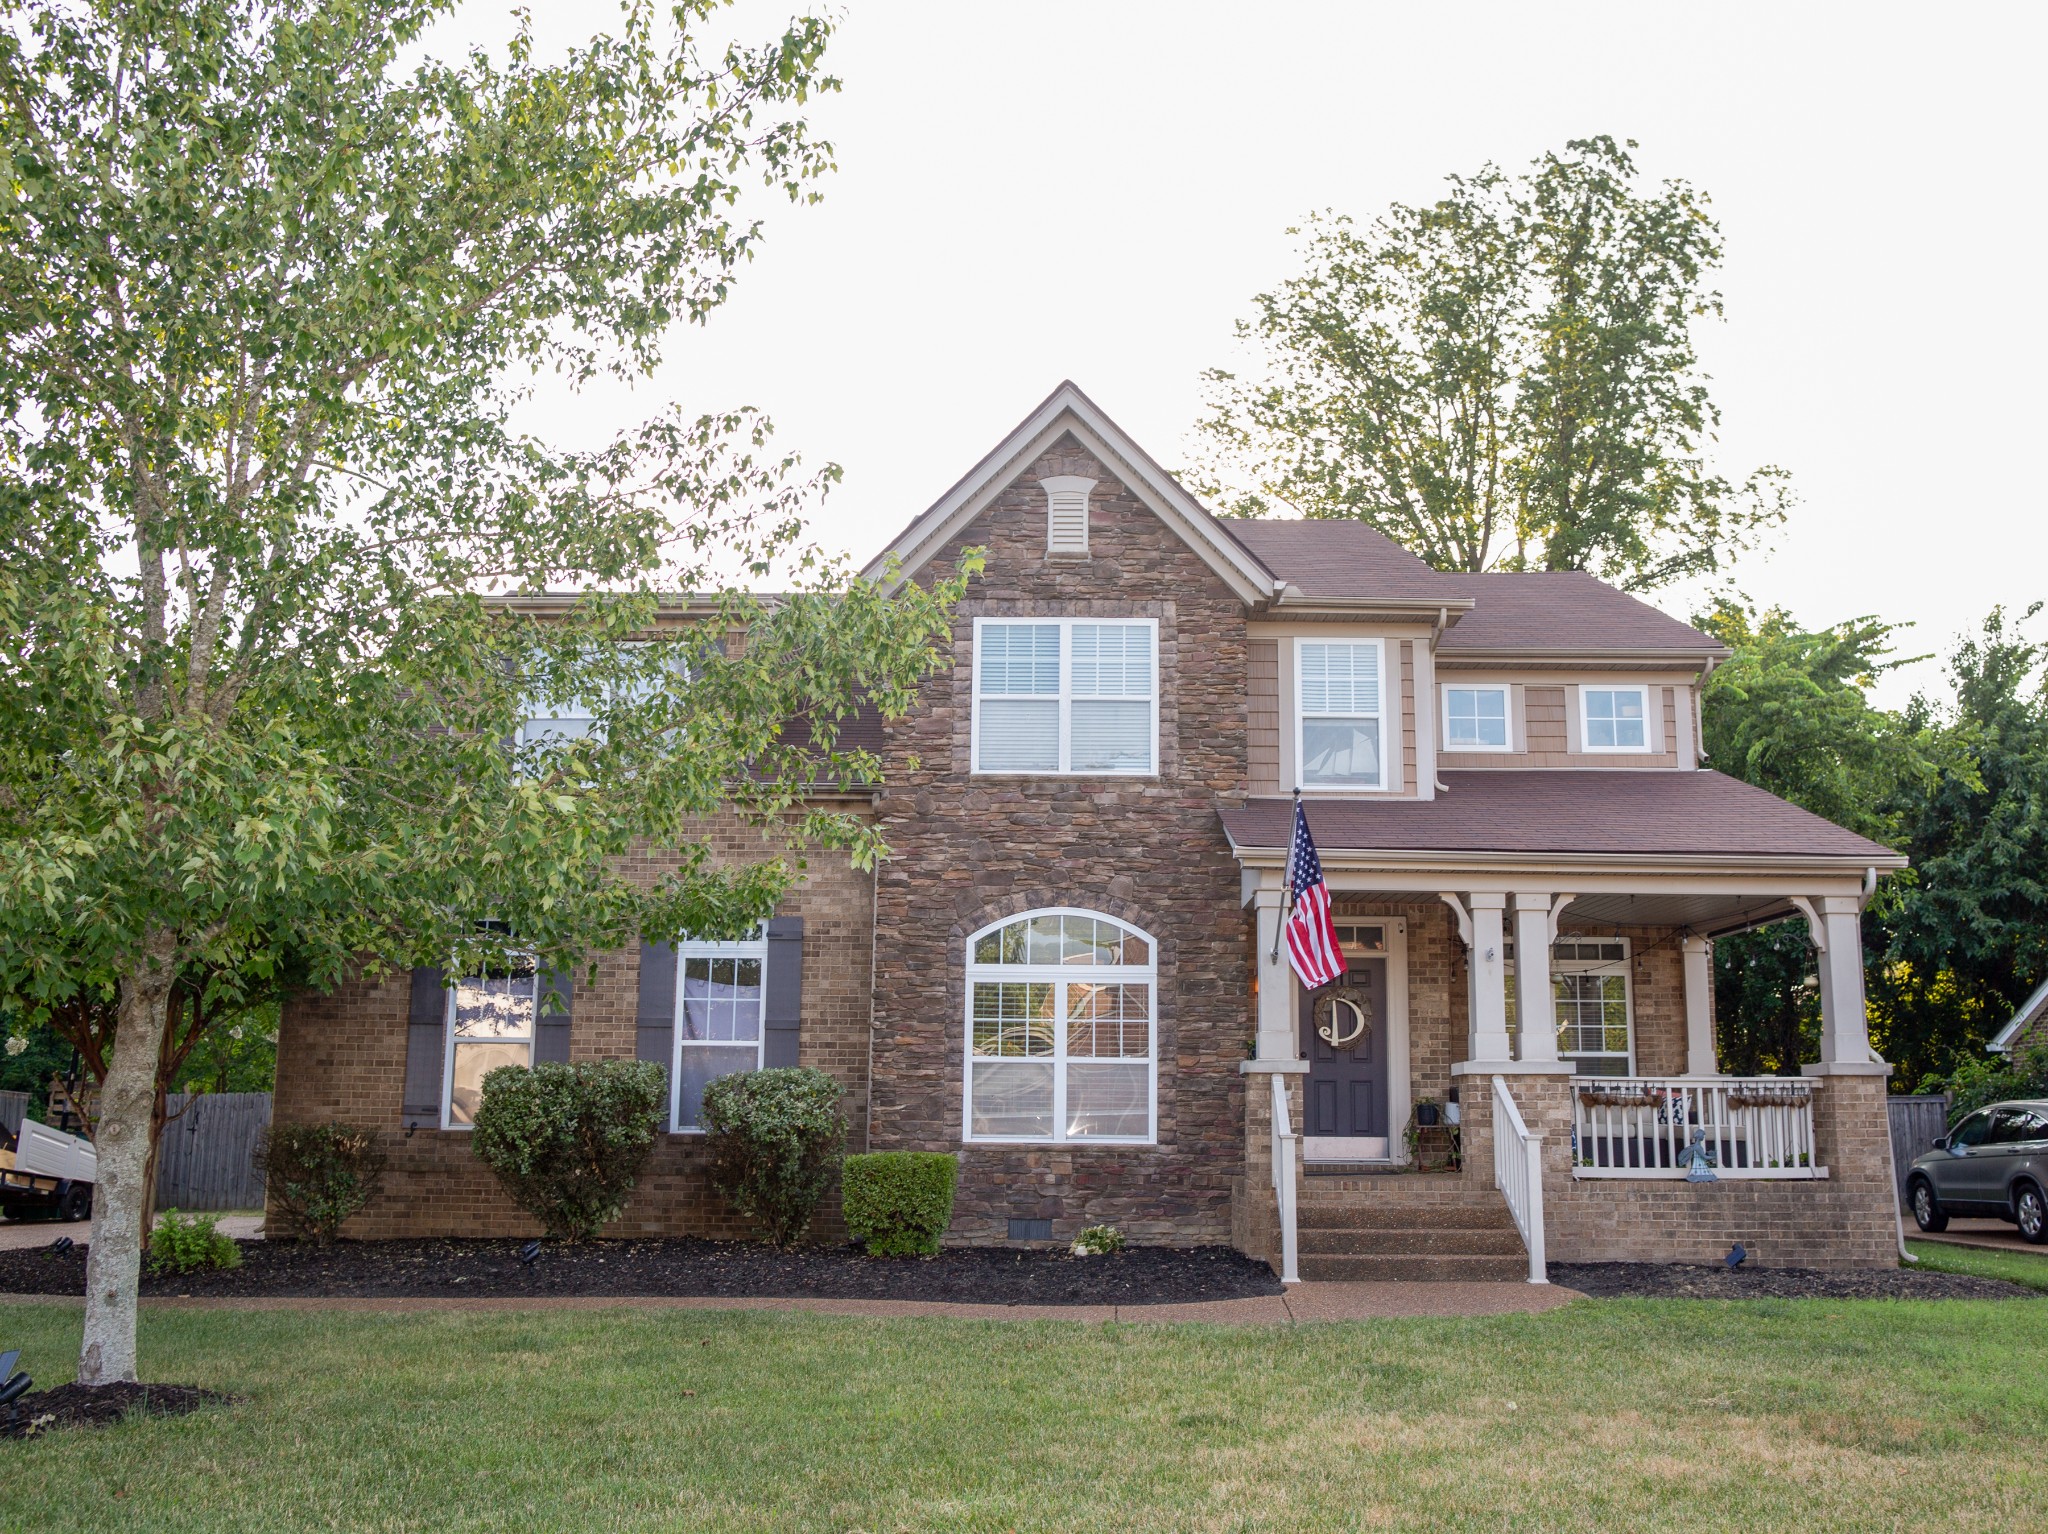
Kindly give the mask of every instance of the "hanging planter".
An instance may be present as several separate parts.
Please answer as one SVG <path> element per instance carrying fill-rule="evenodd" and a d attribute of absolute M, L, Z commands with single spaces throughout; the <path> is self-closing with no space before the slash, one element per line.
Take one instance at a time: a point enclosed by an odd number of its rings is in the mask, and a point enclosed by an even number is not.
<path fill-rule="evenodd" d="M 1654 1089 L 1642 1088 L 1581 1088 L 1578 1095 L 1582 1105 L 1605 1107 L 1661 1107 L 1665 1101 L 1664 1093 Z"/>
<path fill-rule="evenodd" d="M 1729 1108 L 1738 1110 L 1742 1109 L 1776 1107 L 1805 1107 L 1811 1102 L 1811 1087 L 1801 1082 L 1787 1082 L 1782 1084 L 1749 1084 L 1730 1090 L 1728 1097 Z"/>

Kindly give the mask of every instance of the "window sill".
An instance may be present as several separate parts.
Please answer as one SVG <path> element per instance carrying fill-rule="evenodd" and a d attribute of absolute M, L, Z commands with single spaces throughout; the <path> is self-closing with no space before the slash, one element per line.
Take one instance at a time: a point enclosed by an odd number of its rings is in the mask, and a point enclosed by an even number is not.
<path fill-rule="evenodd" d="M 1007 779 L 1025 782 L 1077 779 L 1100 780 L 1123 780 L 1135 782 L 1161 782 L 1161 774 L 1149 769 L 1143 772 L 1106 770 L 1102 771 L 1062 771 L 994 770 L 974 769 L 969 776 L 978 779 Z"/>
<path fill-rule="evenodd" d="M 1015 1137 L 963 1137 L 962 1144 L 966 1146 L 999 1146 L 1029 1148 L 1057 1148 L 1067 1150 L 1083 1150 L 1093 1147 L 1127 1149 L 1135 1147 L 1157 1147 L 1157 1137 L 1102 1137 L 1059 1139 Z"/>

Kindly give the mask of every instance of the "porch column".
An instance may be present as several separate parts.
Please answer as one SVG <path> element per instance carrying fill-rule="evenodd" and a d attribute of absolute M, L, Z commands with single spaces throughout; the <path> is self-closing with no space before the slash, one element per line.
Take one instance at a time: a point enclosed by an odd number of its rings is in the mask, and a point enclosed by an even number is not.
<path fill-rule="evenodd" d="M 1809 936 L 1815 948 L 1822 1007 L 1821 1066 L 1824 1071 L 1842 1067 L 1868 1066 L 1878 1063 L 1869 1043 L 1860 930 L 1861 900 L 1852 896 L 1826 896 L 1797 902 L 1809 922 Z"/>
<path fill-rule="evenodd" d="M 1470 993 L 1469 1018 L 1469 1060 L 1481 1062 L 1507 1062 L 1513 1059 L 1506 1025 L 1504 916 L 1507 900 L 1505 893 L 1473 892 L 1468 897 L 1471 928 L 1468 970 Z"/>
<path fill-rule="evenodd" d="M 1688 935 L 1683 939 L 1682 952 L 1683 989 L 1687 1036 L 1687 1074 L 1693 1076 L 1711 1076 L 1719 1073 L 1712 1014 L 1713 993 L 1712 942 L 1708 939 Z"/>
<path fill-rule="evenodd" d="M 1555 1000 L 1552 991 L 1550 964 L 1553 912 L 1550 894 L 1533 895 L 1519 891 L 1515 896 L 1517 1059 L 1523 1062 L 1554 1062 L 1558 1060 Z"/>
<path fill-rule="evenodd" d="M 1260 1061 L 1295 1061 L 1301 1056 L 1295 1006 L 1295 977 L 1283 945 L 1274 956 L 1282 917 L 1282 891 L 1278 888 L 1257 890 L 1253 896 L 1257 923 L 1257 1017 L 1256 1058 Z"/>

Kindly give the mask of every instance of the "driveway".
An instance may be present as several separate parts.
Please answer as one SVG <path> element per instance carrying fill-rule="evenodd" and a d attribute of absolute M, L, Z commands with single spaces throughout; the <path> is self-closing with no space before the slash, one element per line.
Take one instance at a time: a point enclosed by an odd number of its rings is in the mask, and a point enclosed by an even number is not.
<path fill-rule="evenodd" d="M 2028 1244 L 2021 1238 L 2015 1225 L 1995 1219 L 1953 1218 L 1944 1233 L 1936 1234 L 1919 1231 L 1908 1217 L 1905 1232 L 1908 1239 L 1991 1249 L 2007 1250 L 2037 1255 L 2048 1254 L 2048 1248 Z"/>
<path fill-rule="evenodd" d="M 93 1221 L 67 1222 L 51 1220 L 33 1220 L 17 1221 L 0 1219 L 0 1249 L 19 1249 L 46 1246 L 61 1236 L 68 1236 L 81 1245 L 90 1243 Z M 229 1214 L 220 1219 L 218 1227 L 221 1233 L 240 1240 L 260 1239 L 261 1215 Z"/>

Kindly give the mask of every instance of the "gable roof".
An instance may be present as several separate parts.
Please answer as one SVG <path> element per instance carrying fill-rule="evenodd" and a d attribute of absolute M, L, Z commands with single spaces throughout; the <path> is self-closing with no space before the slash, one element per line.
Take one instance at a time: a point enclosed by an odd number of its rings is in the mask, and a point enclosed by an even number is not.
<path fill-rule="evenodd" d="M 2048 1010 L 2048 981 L 2038 987 L 2004 1027 L 1986 1045 L 1988 1051 L 2008 1053 L 2021 1032 Z"/>
<path fill-rule="evenodd" d="M 884 587 L 892 591 L 954 539 L 1043 452 L 1069 433 L 1114 473 L 1132 493 L 1190 545 L 1231 589 L 1248 605 L 1272 595 L 1272 574 L 1170 475 L 1071 381 L 1064 381 L 938 501 L 911 522 L 862 572 L 867 578 L 886 581 L 890 556 L 900 559 L 900 575 Z"/>

